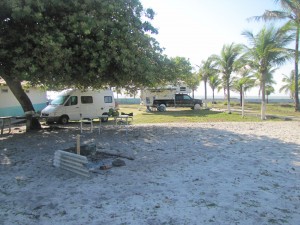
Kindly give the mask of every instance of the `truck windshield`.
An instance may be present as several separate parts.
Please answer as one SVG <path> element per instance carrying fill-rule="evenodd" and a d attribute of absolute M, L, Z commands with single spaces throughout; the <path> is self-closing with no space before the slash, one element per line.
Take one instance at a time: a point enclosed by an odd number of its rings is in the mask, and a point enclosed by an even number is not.
<path fill-rule="evenodd" d="M 63 105 L 67 98 L 68 100 L 69 96 L 70 95 L 60 95 L 62 96 L 57 96 L 55 99 L 51 101 L 50 105 Z"/>

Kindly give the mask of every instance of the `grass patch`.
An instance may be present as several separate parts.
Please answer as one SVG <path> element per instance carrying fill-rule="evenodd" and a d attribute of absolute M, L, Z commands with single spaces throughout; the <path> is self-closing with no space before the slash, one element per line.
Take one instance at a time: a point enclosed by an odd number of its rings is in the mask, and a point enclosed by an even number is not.
<path fill-rule="evenodd" d="M 156 123 L 183 123 L 206 122 L 256 122 L 260 121 L 260 117 L 251 116 L 247 116 L 242 118 L 240 113 L 236 112 L 229 114 L 226 112 L 216 111 L 212 111 L 207 109 L 197 110 L 192 110 L 189 108 L 167 108 L 167 112 L 161 112 L 157 111 L 149 112 L 146 111 L 146 107 L 138 105 L 120 105 L 120 112 L 129 113 L 133 112 L 134 116 L 133 124 L 145 124 Z"/>
<path fill-rule="evenodd" d="M 266 114 L 272 115 L 283 116 L 288 116 L 286 117 L 292 116 L 300 118 L 300 114 L 299 112 L 295 112 L 294 105 L 292 104 L 272 103 L 268 103 L 266 107 Z M 245 110 L 250 110 L 254 113 L 256 114 L 260 114 L 261 108 L 261 103 L 246 103 L 245 106 Z M 224 102 L 217 102 L 217 104 L 213 104 L 213 106 L 210 102 L 208 105 L 209 108 L 215 107 L 214 108 L 226 109 L 228 105 L 224 105 Z M 231 104 L 231 109 L 240 110 L 243 108 L 236 102 Z"/>

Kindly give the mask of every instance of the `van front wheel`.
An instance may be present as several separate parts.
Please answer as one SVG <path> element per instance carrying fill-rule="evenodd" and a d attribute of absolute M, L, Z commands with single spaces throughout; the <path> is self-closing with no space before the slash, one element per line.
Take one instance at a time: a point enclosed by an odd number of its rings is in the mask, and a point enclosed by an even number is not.
<path fill-rule="evenodd" d="M 64 115 L 63 117 L 62 115 L 59 121 L 61 125 L 62 123 L 63 125 L 68 124 L 69 120 L 68 116 Z"/>

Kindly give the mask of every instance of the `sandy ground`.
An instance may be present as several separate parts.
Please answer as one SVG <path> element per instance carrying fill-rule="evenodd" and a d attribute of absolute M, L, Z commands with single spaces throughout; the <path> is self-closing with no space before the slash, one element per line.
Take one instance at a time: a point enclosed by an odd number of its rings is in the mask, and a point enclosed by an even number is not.
<path fill-rule="evenodd" d="M 19 224 L 25 225 L 40 224 L 88 225 L 141 224 L 157 225 L 164 224 L 190 225 L 195 224 L 259 224 L 300 224 L 300 122 L 288 122 L 168 124 L 129 126 L 128 135 L 122 127 L 105 127 L 100 136 L 97 131 L 90 133 L 86 125 L 81 141 L 85 144 L 96 144 L 98 150 L 132 156 L 134 160 L 124 159 L 126 166 L 96 171 L 87 178 L 53 166 L 54 151 L 75 146 L 79 128 L 78 124 L 73 124 L 63 129 L 46 129 L 36 132 L 24 133 L 23 127 L 14 128 L 13 134 L 0 135 L 0 225 Z M 100 159 L 99 164 L 107 165 L 111 163 L 113 158 Z"/>

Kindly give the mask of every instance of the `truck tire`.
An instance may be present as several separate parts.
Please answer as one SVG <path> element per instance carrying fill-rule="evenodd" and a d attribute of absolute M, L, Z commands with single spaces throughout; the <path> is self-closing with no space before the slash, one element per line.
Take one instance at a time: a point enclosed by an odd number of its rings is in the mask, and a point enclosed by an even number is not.
<path fill-rule="evenodd" d="M 160 104 L 158 107 L 158 111 L 162 112 L 166 111 L 166 105 L 164 104 Z"/>
<path fill-rule="evenodd" d="M 59 123 L 65 125 L 66 123 L 67 125 L 69 121 L 69 117 L 66 115 L 64 115 L 60 117 L 59 122 Z"/>
<path fill-rule="evenodd" d="M 195 110 L 200 110 L 201 108 L 200 104 L 195 104 L 193 108 Z"/>

